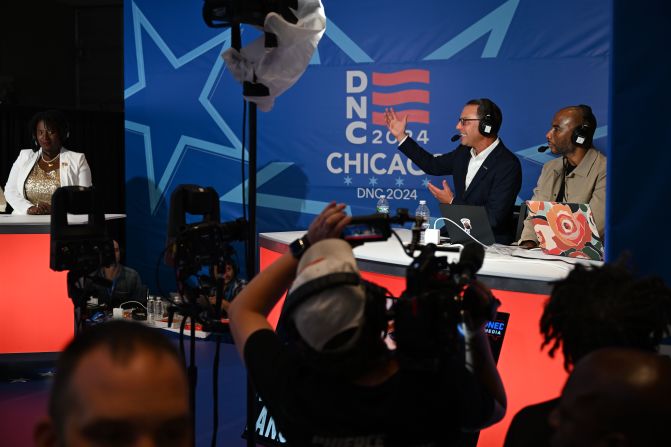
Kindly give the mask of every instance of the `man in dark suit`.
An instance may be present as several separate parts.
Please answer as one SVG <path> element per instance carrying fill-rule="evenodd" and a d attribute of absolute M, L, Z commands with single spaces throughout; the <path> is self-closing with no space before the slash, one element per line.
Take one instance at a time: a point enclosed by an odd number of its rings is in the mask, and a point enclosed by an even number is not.
<path fill-rule="evenodd" d="M 502 121 L 502 114 L 498 106 L 488 98 L 469 100 L 464 107 L 456 126 L 459 132 L 460 144 L 456 149 L 446 154 L 435 156 L 422 148 L 406 134 L 407 115 L 399 117 L 393 109 L 386 109 L 385 116 L 387 127 L 399 142 L 399 150 L 409 157 L 416 165 L 429 175 L 444 176 L 453 175 L 454 193 L 444 179 L 441 188 L 429 183 L 428 188 L 440 203 L 482 206 L 486 209 L 496 242 L 510 245 L 513 239 L 513 226 L 512 217 L 514 204 L 521 187 L 521 165 L 519 159 L 505 147 L 498 134 Z"/>

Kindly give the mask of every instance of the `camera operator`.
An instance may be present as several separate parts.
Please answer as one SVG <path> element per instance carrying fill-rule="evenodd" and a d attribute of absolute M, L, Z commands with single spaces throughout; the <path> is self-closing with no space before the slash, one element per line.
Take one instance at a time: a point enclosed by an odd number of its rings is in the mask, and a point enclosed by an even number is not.
<path fill-rule="evenodd" d="M 387 324 L 385 295 L 373 285 L 351 282 L 352 277 L 361 281 L 351 247 L 338 237 L 351 218 L 344 213 L 345 205 L 330 203 L 311 224 L 306 235 L 291 245 L 291 250 L 255 277 L 232 303 L 229 310 L 232 335 L 259 394 L 290 445 L 321 446 L 367 445 L 374 446 L 420 446 L 457 445 L 461 431 L 476 430 L 498 422 L 505 414 L 506 396 L 484 332 L 484 321 L 474 321 L 466 314 L 468 329 L 466 334 L 469 368 L 456 356 L 446 356 L 436 370 L 424 370 L 405 366 L 382 340 Z M 288 341 L 284 344 L 265 317 L 290 286 L 281 321 L 286 325 Z M 486 300 L 493 299 L 484 286 L 475 286 L 471 292 Z"/>

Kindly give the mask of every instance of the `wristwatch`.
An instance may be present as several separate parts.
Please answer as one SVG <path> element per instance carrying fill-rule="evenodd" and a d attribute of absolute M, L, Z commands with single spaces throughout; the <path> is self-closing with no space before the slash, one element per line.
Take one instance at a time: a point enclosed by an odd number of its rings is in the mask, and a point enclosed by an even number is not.
<path fill-rule="evenodd" d="M 295 259 L 299 260 L 305 252 L 310 246 L 310 244 L 307 238 L 307 234 L 293 241 L 289 246 L 291 253 Z"/>

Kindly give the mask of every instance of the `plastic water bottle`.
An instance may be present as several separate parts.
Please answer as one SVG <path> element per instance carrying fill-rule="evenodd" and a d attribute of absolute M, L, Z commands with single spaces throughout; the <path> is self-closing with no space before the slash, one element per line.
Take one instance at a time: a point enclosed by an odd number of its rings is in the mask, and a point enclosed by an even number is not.
<path fill-rule="evenodd" d="M 390 208 L 388 200 L 387 200 L 385 195 L 381 195 L 377 203 L 376 208 L 376 212 L 380 214 L 384 214 L 389 215 Z"/>
<path fill-rule="evenodd" d="M 415 216 L 423 218 L 422 226 L 422 230 L 420 234 L 420 243 L 423 244 L 425 243 L 425 229 L 429 228 L 430 220 L 430 212 L 428 207 L 426 204 L 426 200 L 420 200 L 419 204 L 415 212 Z"/>
<path fill-rule="evenodd" d="M 164 309 L 164 305 L 162 300 L 160 296 L 156 296 L 158 297 L 155 297 L 154 320 L 155 322 L 159 322 L 163 319 Z"/>
<path fill-rule="evenodd" d="M 147 302 L 147 323 L 149 324 L 153 324 L 154 320 L 155 312 L 155 303 L 152 296 L 149 296 Z"/>

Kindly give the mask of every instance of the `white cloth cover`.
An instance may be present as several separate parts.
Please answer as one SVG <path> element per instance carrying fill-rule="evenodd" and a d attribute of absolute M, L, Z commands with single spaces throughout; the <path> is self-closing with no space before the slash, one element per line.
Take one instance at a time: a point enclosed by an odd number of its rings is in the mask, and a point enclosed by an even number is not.
<path fill-rule="evenodd" d="M 276 13 L 269 13 L 265 18 L 263 31 L 276 34 L 278 43 L 276 48 L 265 48 L 263 35 L 239 51 L 230 48 L 221 54 L 228 68 L 236 80 L 254 82 L 254 73 L 256 77 L 256 82 L 265 85 L 269 90 L 269 96 L 245 96 L 246 100 L 256 103 L 259 110 L 266 112 L 272 109 L 275 99 L 294 84 L 306 69 L 318 44 L 326 29 L 326 18 L 321 0 L 298 0 L 298 9 L 294 12 L 299 21 L 295 24 L 289 23 Z"/>

